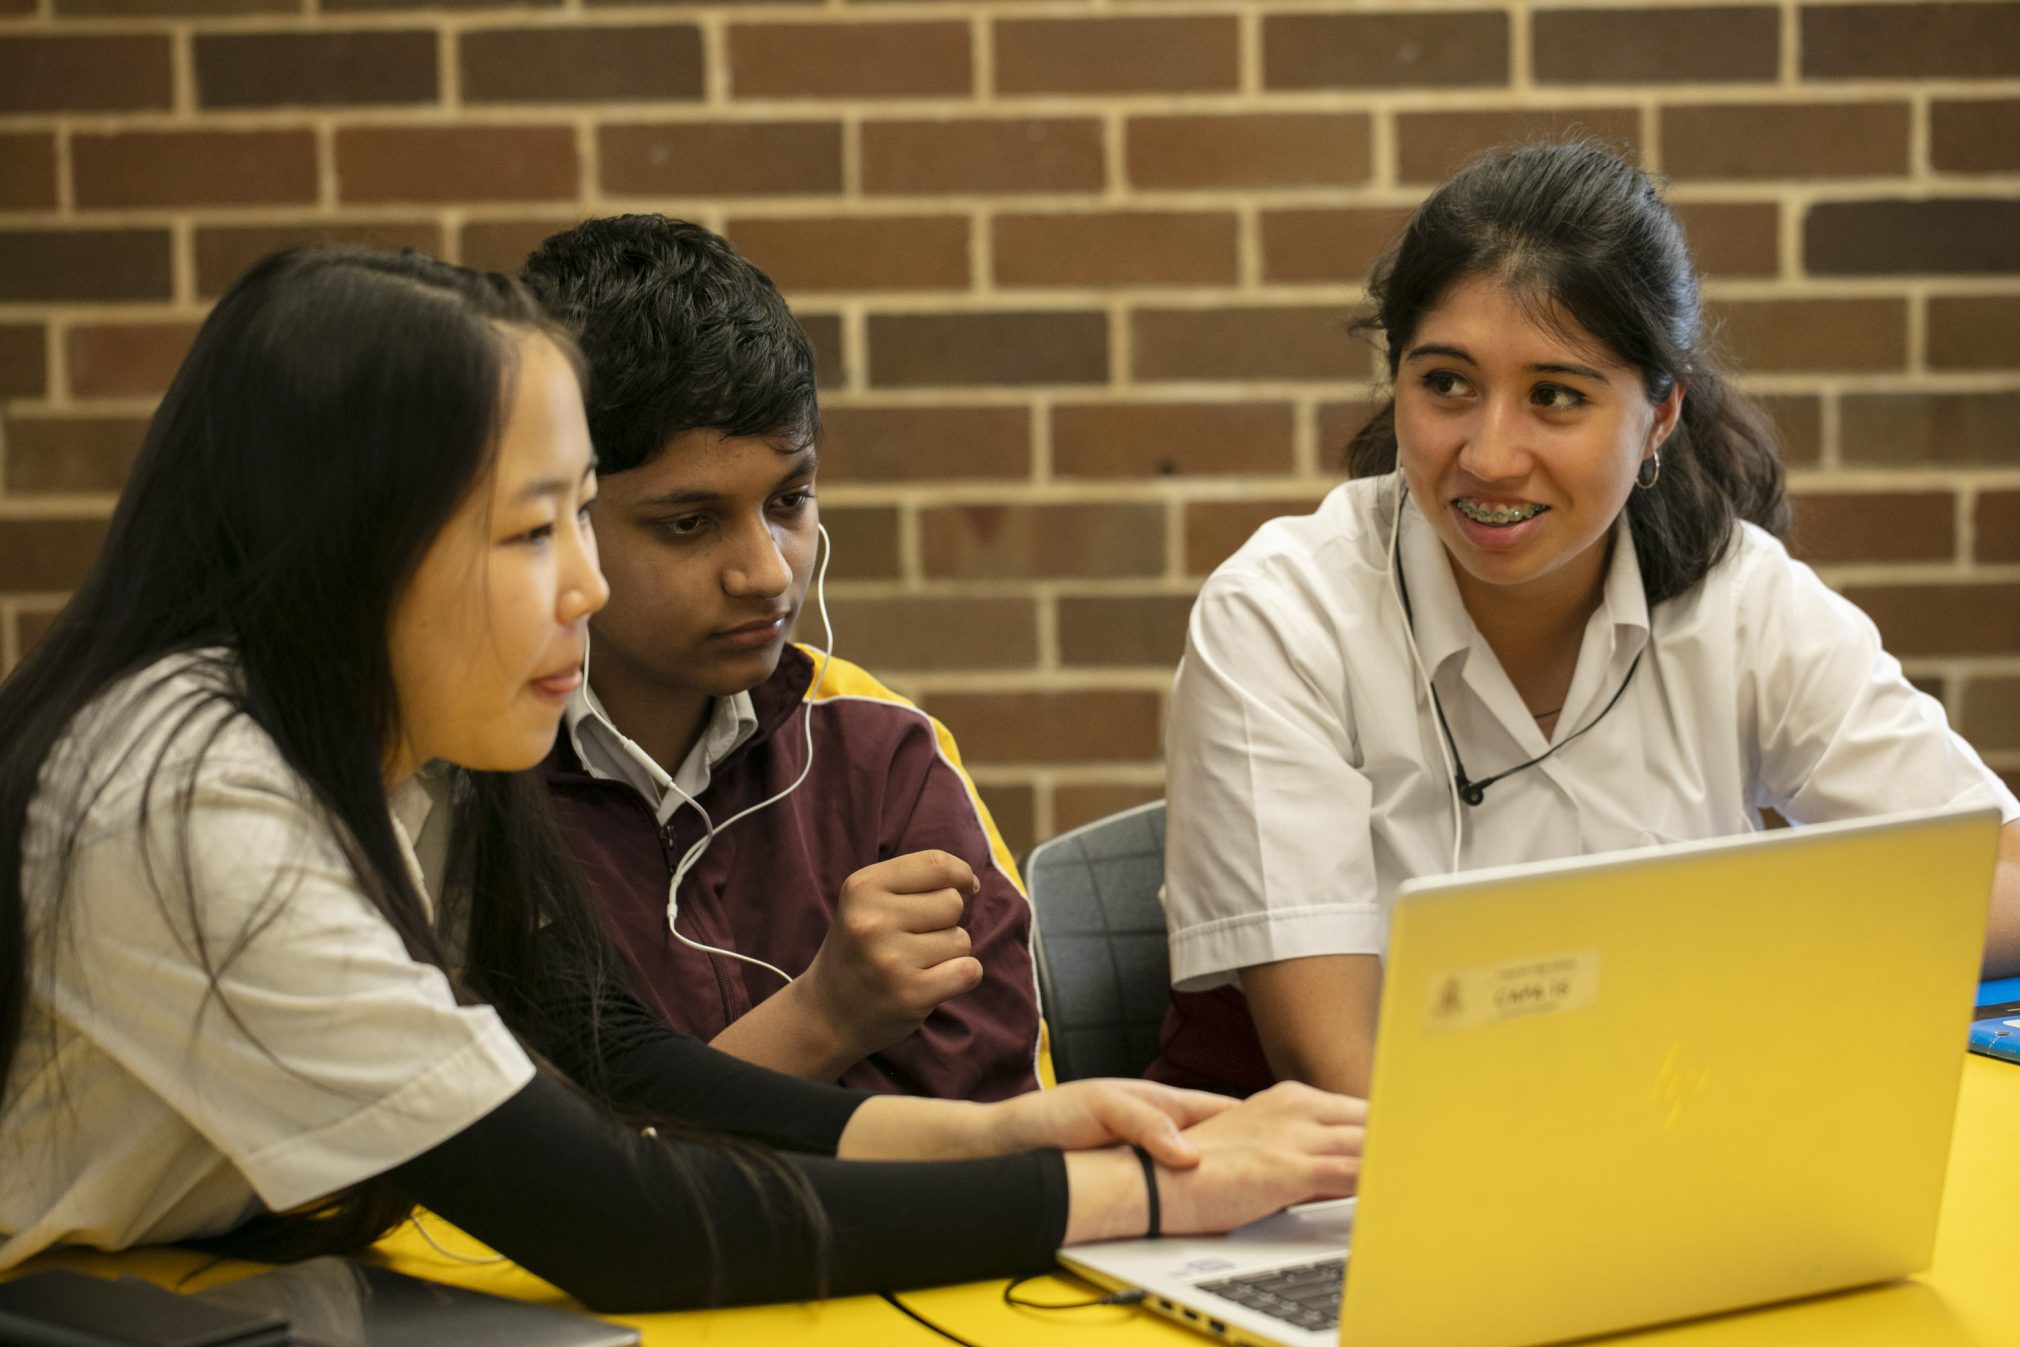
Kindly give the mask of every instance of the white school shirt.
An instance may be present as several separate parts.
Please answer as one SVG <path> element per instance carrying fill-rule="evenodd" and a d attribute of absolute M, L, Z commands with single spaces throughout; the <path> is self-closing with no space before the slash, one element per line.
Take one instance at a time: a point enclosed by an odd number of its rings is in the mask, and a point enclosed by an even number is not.
<path fill-rule="evenodd" d="M 529 1083 L 535 1068 L 490 1007 L 458 1006 L 444 972 L 410 957 L 396 933 L 359 891 L 342 851 L 269 736 L 249 719 L 211 703 L 177 734 L 170 729 L 196 695 L 230 679 L 229 655 L 170 656 L 90 707 L 45 763 L 24 829 L 23 882 L 33 955 L 26 1025 L 0 1113 L 0 1269 L 61 1241 L 109 1249 L 226 1232 L 261 1209 L 285 1210 L 380 1174 L 469 1127 Z M 76 842 L 69 892 L 54 942 L 38 938 L 50 906 L 55 848 L 82 789 L 102 789 Z M 425 872 L 412 847 L 432 807 L 429 789 L 417 779 L 393 800 L 395 835 L 424 894 L 440 876 Z M 192 783 L 188 858 L 202 906 L 193 924 L 178 872 L 177 803 L 196 744 L 218 731 Z M 199 926 L 241 1029 L 212 994 L 192 945 Z M 166 746 L 145 832 L 139 820 L 143 781 Z M 266 924 L 235 948 L 251 919 Z"/>
<path fill-rule="evenodd" d="M 1755 831 L 1766 807 L 1800 824 L 1967 803 L 1995 804 L 2010 823 L 2020 804 L 1947 723 L 1941 704 L 1910 686 L 1869 620 L 1761 529 L 1743 525 L 1730 552 L 1696 588 L 1649 611 L 1629 530 L 1617 524 L 1600 604 L 1587 623 L 1566 701 L 1546 739 L 1462 605 L 1446 552 L 1414 504 L 1405 504 L 1399 552 L 1420 655 L 1437 688 L 1468 779 L 1478 781 L 1537 756 L 1593 721 L 1642 657 L 1620 702 L 1574 744 L 1486 789 L 1484 804 L 1464 810 L 1463 870 Z M 1193 611 L 1167 732 L 1167 910 L 1173 986 L 1195 992 L 1234 982 L 1235 969 L 1297 957 L 1383 951 L 1391 903 L 1404 879 L 1448 872 L 1455 826 L 1435 713 L 1413 667 L 1389 573 L 1395 477 L 1353 480 L 1329 493 L 1312 515 L 1271 521 L 1208 579 Z"/>
<path fill-rule="evenodd" d="M 592 777 L 629 784 L 654 807 L 657 822 L 664 825 L 678 810 L 700 796 L 711 784 L 713 768 L 757 732 L 758 720 L 752 698 L 747 691 L 713 699 L 703 733 L 674 773 L 669 774 L 653 757 L 616 727 L 585 678 L 566 705 L 565 722 L 576 757 Z"/>

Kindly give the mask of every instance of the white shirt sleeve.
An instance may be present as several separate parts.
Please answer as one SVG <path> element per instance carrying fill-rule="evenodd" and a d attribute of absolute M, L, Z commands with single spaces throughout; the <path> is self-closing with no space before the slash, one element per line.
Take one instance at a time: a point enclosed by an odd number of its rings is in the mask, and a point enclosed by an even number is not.
<path fill-rule="evenodd" d="M 1225 569 L 1206 584 L 1191 615 L 1187 650 L 1175 683 L 1167 741 L 1167 863 L 1164 895 L 1170 942 L 1172 983 L 1182 992 L 1228 983 L 1240 967 L 1320 954 L 1380 952 L 1386 928 L 1378 899 L 1370 824 L 1371 786 L 1360 771 L 1338 641 L 1265 575 Z"/>
<path fill-rule="evenodd" d="M 1898 661 L 1884 650 L 1871 618 L 1829 588 L 1809 568 L 1770 544 L 1749 549 L 1751 573 L 1741 578 L 1736 612 L 1742 663 L 1739 685 L 1742 714 L 1754 717 L 1758 756 L 1755 806 L 1772 808 L 1795 822 L 1820 822 L 1958 805 L 1983 804 L 1999 807 L 2005 822 L 2020 817 L 2020 803 L 1961 737 L 1950 729 L 1942 704 L 1909 684 Z"/>
<path fill-rule="evenodd" d="M 74 853 L 65 913 L 40 990 L 51 1010 L 181 1116 L 240 1172 L 270 1209 L 283 1210 L 374 1176 L 456 1134 L 508 1099 L 532 1078 L 533 1066 L 491 1008 L 458 1005 L 444 972 L 409 955 L 398 935 L 361 892 L 334 836 L 265 735 L 241 717 L 213 743 L 192 783 L 184 834 L 179 798 L 188 771 L 172 761 L 159 773 L 144 817 L 138 789 L 106 792 L 93 807 Z"/>

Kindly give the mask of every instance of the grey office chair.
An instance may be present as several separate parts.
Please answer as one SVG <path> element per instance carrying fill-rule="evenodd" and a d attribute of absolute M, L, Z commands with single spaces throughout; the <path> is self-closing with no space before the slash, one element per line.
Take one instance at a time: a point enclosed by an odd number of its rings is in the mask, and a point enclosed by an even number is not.
<path fill-rule="evenodd" d="M 1164 916 L 1158 897 L 1163 872 L 1165 805 L 1159 800 L 1090 823 L 1036 846 L 1022 867 L 1035 912 L 1033 952 L 1056 1076 L 1061 1082 L 1093 1076 L 1139 1076 L 1155 1057 L 1169 990 L 1169 965 Z"/>

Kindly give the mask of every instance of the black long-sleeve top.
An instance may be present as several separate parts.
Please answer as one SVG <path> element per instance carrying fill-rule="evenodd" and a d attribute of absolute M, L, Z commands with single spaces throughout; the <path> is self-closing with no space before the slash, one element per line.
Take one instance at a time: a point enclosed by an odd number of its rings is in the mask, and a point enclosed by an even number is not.
<path fill-rule="evenodd" d="M 614 1122 L 568 1081 L 548 1069 L 488 1116 L 388 1174 L 399 1191 L 595 1309 L 632 1312 L 811 1298 L 1014 1275 L 1046 1268 L 1065 1233 L 1067 1193 L 1063 1156 L 1050 1151 L 965 1161 L 871 1162 L 833 1159 L 842 1131 L 867 1094 L 808 1082 L 742 1062 L 663 1026 L 634 997 L 605 992 L 595 1061 L 579 1041 L 534 1044 L 569 1075 L 584 1079 L 601 1066 L 601 1087 L 621 1109 L 745 1140 L 641 1135 Z"/>

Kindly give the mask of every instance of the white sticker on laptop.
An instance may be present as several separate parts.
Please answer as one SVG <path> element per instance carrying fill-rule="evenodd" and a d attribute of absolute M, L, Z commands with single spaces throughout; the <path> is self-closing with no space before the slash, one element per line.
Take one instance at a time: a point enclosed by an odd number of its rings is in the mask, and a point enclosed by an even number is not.
<path fill-rule="evenodd" d="M 1483 968 L 1451 970 L 1434 975 L 1430 983 L 1428 1024 L 1434 1030 L 1459 1030 L 1497 1022 L 1571 1012 L 1591 1006 L 1597 999 L 1601 955 L 1596 949 L 1528 958 Z"/>

